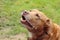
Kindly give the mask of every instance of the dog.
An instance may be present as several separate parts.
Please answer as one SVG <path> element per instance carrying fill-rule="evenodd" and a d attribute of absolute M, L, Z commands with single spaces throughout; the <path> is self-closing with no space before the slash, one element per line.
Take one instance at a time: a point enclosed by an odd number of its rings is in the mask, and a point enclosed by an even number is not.
<path fill-rule="evenodd" d="M 26 40 L 60 40 L 60 28 L 58 24 L 57 26 L 57 24 L 52 22 L 52 20 L 47 17 L 44 13 L 36 9 L 31 9 L 33 10 L 24 10 L 22 13 L 21 22 L 24 26 L 25 24 L 25 26 L 31 34 L 31 37 L 27 37 L 29 38 Z"/>

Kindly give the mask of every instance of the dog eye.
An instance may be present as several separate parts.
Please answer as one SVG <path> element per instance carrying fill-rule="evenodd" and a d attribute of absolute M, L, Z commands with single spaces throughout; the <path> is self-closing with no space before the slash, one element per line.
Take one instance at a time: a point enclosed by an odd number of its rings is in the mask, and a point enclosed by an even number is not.
<path fill-rule="evenodd" d="M 36 14 L 36 18 L 37 16 L 36 20 L 40 20 L 40 18 L 39 14 Z"/>
<path fill-rule="evenodd" d="M 38 16 L 40 15 L 36 14 L 37 17 L 40 17 Z"/>

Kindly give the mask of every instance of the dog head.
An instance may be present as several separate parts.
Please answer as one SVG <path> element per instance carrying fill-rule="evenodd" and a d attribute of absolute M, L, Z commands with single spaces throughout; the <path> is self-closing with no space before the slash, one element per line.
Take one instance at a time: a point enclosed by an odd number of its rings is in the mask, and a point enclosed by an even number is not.
<path fill-rule="evenodd" d="M 26 28 L 31 32 L 37 32 L 38 31 L 38 32 L 43 32 L 43 30 L 48 30 L 48 27 L 47 26 L 51 25 L 51 22 L 50 19 L 43 14 L 43 13 L 36 9 L 33 9 L 28 11 L 26 10 L 22 12 L 22 18 L 21 19 L 21 23 L 24 24 Z M 48 25 L 46 26 L 46 25 Z M 46 28 L 45 27 L 46 27 Z M 44 28 L 45 28 L 45 29 Z"/>

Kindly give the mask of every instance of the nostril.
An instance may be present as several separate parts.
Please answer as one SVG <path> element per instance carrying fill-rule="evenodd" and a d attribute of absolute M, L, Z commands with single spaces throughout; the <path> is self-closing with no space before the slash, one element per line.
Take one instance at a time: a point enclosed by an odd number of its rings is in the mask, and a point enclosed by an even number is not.
<path fill-rule="evenodd" d="M 30 12 L 32 11 L 31 9 Z"/>
<path fill-rule="evenodd" d="M 27 13 L 25 10 L 24 13 Z"/>
<path fill-rule="evenodd" d="M 23 12 L 24 15 L 29 14 L 26 10 Z"/>

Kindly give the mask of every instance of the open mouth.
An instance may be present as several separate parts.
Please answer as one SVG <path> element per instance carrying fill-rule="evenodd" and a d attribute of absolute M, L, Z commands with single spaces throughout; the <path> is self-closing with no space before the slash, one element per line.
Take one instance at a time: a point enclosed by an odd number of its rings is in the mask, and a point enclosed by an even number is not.
<path fill-rule="evenodd" d="M 32 28 L 32 26 L 26 19 L 22 14 L 22 18 L 21 23 L 22 23 Z"/>

